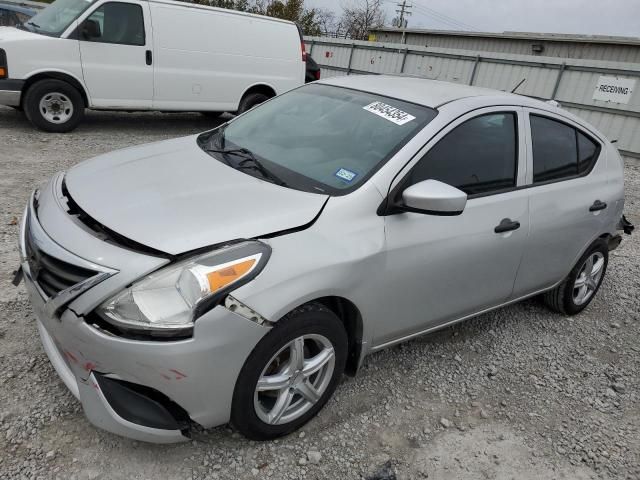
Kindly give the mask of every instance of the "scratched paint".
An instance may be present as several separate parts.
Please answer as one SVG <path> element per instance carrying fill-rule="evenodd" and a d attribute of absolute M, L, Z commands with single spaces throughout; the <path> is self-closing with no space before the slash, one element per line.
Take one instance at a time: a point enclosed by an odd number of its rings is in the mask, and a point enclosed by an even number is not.
<path fill-rule="evenodd" d="M 184 378 L 187 378 L 187 375 L 175 369 L 169 369 L 169 371 L 175 374 L 175 378 L 176 380 L 180 380 Z"/>

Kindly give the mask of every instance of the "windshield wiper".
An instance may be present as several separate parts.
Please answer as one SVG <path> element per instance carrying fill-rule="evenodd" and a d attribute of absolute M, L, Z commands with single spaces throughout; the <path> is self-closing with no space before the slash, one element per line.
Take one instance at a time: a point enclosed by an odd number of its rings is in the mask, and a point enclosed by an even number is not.
<path fill-rule="evenodd" d="M 224 155 L 229 154 L 240 156 L 245 158 L 234 168 L 239 169 L 254 169 L 260 172 L 263 177 L 281 186 L 287 186 L 286 182 L 285 182 L 269 170 L 262 164 L 250 150 L 245 148 L 227 149 L 210 149 L 206 149 L 207 152 L 220 153 Z M 251 165 L 244 165 L 248 162 L 251 162 Z"/>
<path fill-rule="evenodd" d="M 41 28 L 40 25 L 37 24 L 31 21 L 27 22 L 28 25 L 32 25 L 34 27 L 39 29 Z"/>

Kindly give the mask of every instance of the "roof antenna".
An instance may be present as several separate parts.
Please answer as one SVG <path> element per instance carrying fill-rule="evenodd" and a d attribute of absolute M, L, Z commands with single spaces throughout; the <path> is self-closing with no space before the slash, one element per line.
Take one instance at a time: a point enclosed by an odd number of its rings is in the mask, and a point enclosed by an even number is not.
<path fill-rule="evenodd" d="M 526 79 L 527 78 L 523 78 L 511 91 L 510 93 L 515 93 L 518 88 L 523 84 L 525 83 Z"/>

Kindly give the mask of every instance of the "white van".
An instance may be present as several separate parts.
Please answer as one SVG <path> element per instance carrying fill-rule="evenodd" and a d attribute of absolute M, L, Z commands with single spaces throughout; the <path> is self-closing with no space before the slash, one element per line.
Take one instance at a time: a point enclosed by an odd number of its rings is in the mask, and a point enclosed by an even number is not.
<path fill-rule="evenodd" d="M 82 119 L 85 108 L 119 110 L 199 111 L 214 116 L 224 112 L 243 112 L 267 99 L 304 83 L 306 55 L 299 28 L 292 22 L 217 8 L 166 0 L 57 0 L 20 27 L 0 27 L 0 104 L 22 108 L 34 126 L 47 131 L 66 132 L 75 128 Z"/>

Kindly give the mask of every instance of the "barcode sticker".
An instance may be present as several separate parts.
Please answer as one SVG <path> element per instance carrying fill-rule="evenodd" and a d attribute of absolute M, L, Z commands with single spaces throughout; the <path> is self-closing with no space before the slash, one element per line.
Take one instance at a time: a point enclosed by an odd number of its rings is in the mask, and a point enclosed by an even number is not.
<path fill-rule="evenodd" d="M 398 125 L 403 125 L 410 122 L 416 118 L 416 117 L 395 107 L 378 101 L 379 102 L 374 102 L 362 108 L 363 109 L 379 116 Z"/>

